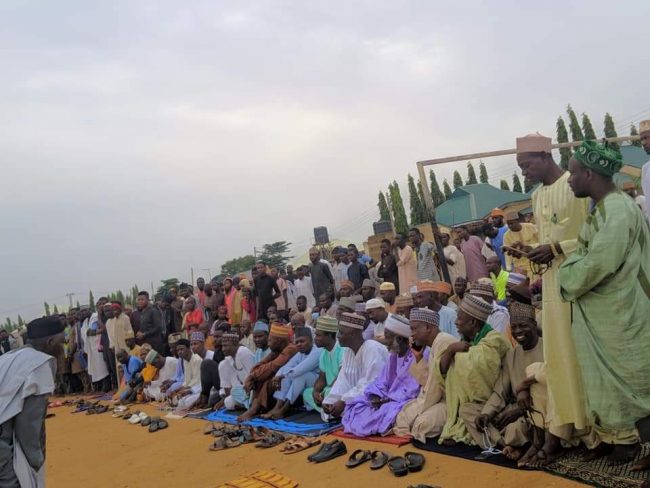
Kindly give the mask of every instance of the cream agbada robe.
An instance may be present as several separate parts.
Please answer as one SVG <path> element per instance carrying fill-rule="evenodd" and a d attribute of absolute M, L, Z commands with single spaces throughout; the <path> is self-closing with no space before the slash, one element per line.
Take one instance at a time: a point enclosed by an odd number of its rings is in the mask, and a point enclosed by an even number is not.
<path fill-rule="evenodd" d="M 532 196 L 532 207 L 539 233 L 539 245 L 559 242 L 564 254 L 557 257 L 552 261 L 552 266 L 543 274 L 542 297 L 543 302 L 542 317 L 544 356 L 548 386 L 551 430 L 565 424 L 573 424 L 577 430 L 587 427 L 586 402 L 582 379 L 571 328 L 571 305 L 561 300 L 558 271 L 566 256 L 576 249 L 579 232 L 587 215 L 588 199 L 577 199 L 573 194 L 568 184 L 569 173 L 565 172 L 553 185 L 542 185 L 535 190 Z"/>

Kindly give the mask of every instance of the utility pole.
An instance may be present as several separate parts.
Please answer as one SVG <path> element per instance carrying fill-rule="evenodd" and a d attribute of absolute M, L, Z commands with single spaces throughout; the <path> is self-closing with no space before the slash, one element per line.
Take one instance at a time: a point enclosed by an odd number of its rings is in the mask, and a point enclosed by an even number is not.
<path fill-rule="evenodd" d="M 74 293 L 66 293 L 65 296 L 67 296 L 69 300 L 69 308 L 70 310 L 73 306 L 73 302 L 72 297 L 76 294 Z"/>
<path fill-rule="evenodd" d="M 193 267 L 191 267 L 191 283 L 190 283 L 193 287 L 194 285 L 194 274 Z"/>

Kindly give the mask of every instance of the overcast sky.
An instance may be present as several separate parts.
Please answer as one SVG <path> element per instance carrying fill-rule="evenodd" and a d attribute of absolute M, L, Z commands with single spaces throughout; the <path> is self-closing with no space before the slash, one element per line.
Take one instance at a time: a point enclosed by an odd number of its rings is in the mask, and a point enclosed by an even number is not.
<path fill-rule="evenodd" d="M 649 1 L 530 2 L 350 1 L 110 1 L 0 1 L 0 199 L 0 317 L 21 315 L 28 320 L 41 312 L 43 300 L 64 305 L 66 292 L 77 292 L 83 304 L 91 287 L 96 296 L 137 283 L 143 289 L 169 276 L 189 280 L 191 267 L 217 270 L 225 260 L 248 253 L 268 242 L 287 240 L 297 243 L 296 255 L 305 251 L 314 226 L 327 225 L 331 236 L 361 242 L 372 230 L 378 191 L 397 178 L 407 201 L 406 178 L 417 160 L 513 147 L 515 137 L 537 130 L 553 136 L 556 118 L 570 102 L 578 113 L 587 112 L 599 133 L 605 111 L 611 112 L 624 135 L 630 123 L 650 114 L 647 92 L 650 66 L 644 57 L 650 8 Z M 492 179 L 510 178 L 515 166 L 511 160 L 486 161 Z M 437 169 L 439 179 L 452 177 L 453 164 Z"/>

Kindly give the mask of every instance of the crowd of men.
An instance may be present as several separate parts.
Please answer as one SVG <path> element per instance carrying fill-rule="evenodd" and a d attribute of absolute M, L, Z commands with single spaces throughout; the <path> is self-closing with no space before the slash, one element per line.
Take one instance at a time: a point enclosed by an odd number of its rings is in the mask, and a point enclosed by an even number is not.
<path fill-rule="evenodd" d="M 309 265 L 283 271 L 258 262 L 248 278 L 243 275 L 173 288 L 152 303 L 147 292 L 139 292 L 135 311 L 101 297 L 93 314 L 87 306 L 61 316 L 62 346 L 57 356 L 57 387 L 60 392 L 116 391 L 116 402 L 165 401 L 181 412 L 201 408 L 238 410 L 240 422 L 259 416 L 278 420 L 298 408 L 317 411 L 325 421 L 340 421 L 346 432 L 359 436 L 398 434 L 424 441 L 437 436 L 443 445 L 466 444 L 498 449 L 521 466 L 544 466 L 558 457 L 567 447 L 585 444 L 590 459 L 606 456 L 609 464 L 629 463 L 639 455 L 640 443 L 650 440 L 650 382 L 642 372 L 650 369 L 646 347 L 650 344 L 650 229 L 638 201 L 618 189 L 612 179 L 622 166 L 620 155 L 606 145 L 588 141 L 576 149 L 566 173 L 553 161 L 551 139 L 535 133 L 517 139 L 517 160 L 524 176 L 539 185 L 532 196 L 533 222 L 523 222 L 516 213 L 492 210 L 485 238 L 472 235 L 464 226 L 441 236 L 445 263 L 454 286 L 440 278 L 444 275 L 434 244 L 426 241 L 418 229 L 382 242 L 380 258 L 375 261 L 352 245 L 334 249 L 331 261 L 323 259 L 319 248 L 311 248 Z M 650 121 L 641 125 L 642 143 L 650 155 Z M 648 469 L 650 461 L 643 457 L 634 468 Z M 27 333 L 38 336 L 34 322 Z"/>

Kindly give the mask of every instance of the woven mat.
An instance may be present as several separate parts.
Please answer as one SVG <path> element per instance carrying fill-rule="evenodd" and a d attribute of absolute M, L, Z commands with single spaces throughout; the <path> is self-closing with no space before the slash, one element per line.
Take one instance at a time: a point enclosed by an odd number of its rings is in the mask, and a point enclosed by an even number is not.
<path fill-rule="evenodd" d="M 235 480 L 221 484 L 216 488 L 294 488 L 298 487 L 298 483 L 283 475 L 270 471 L 259 471 L 250 475 L 244 476 Z"/>

